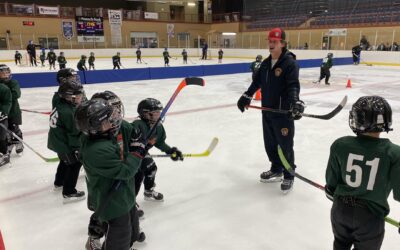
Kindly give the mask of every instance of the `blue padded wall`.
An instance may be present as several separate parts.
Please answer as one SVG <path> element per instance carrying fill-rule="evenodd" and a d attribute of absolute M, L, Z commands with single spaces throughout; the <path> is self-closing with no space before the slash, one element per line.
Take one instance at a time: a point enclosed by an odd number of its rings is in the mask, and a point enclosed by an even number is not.
<path fill-rule="evenodd" d="M 105 83 L 131 81 L 160 79 L 173 78 L 181 78 L 195 76 L 199 77 L 203 76 L 218 75 L 242 73 L 250 72 L 250 63 L 235 63 L 231 64 L 202 65 L 179 67 L 156 67 L 129 69 L 111 70 L 97 70 L 93 71 L 79 72 L 82 82 L 87 84 L 100 83 Z M 21 88 L 57 86 L 56 77 L 56 72 L 44 72 L 42 73 L 21 73 L 13 74 L 13 78 L 19 81 Z M 322 59 L 308 59 L 306 60 L 298 60 L 300 68 L 320 67 Z M 334 58 L 334 65 L 347 65 L 352 64 L 352 58 L 348 57 L 349 58 Z"/>

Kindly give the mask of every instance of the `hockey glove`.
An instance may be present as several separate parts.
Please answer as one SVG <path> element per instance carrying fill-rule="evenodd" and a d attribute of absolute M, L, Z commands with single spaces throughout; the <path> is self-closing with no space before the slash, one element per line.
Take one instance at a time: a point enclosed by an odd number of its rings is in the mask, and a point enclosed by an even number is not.
<path fill-rule="evenodd" d="M 332 201 L 334 200 L 334 190 L 327 185 L 325 187 L 325 194 L 328 199 Z"/>
<path fill-rule="evenodd" d="M 80 161 L 78 155 L 78 151 L 73 151 L 75 152 L 66 153 L 62 153 L 58 154 L 59 159 L 65 163 L 66 165 L 71 166 L 69 165 L 74 165 L 81 162 Z"/>
<path fill-rule="evenodd" d="M 303 101 L 299 100 L 293 104 L 291 109 L 289 113 L 294 120 L 298 120 L 302 118 L 302 115 L 304 111 L 305 107 L 305 105 Z"/>
<path fill-rule="evenodd" d="M 166 153 L 171 155 L 170 156 L 173 161 L 177 161 L 179 160 L 183 161 L 184 157 L 183 158 L 182 152 L 175 147 L 172 147 L 171 150 L 170 150 Z"/>
<path fill-rule="evenodd" d="M 1 122 L 8 119 L 8 116 L 7 115 L 2 113 L 1 111 L 0 113 L 0 122 Z"/>
<path fill-rule="evenodd" d="M 142 159 L 144 158 L 147 152 L 146 147 L 146 141 L 141 132 L 139 131 L 135 131 L 132 133 L 131 142 L 130 140 L 129 150 L 131 153 L 132 154 Z"/>
<path fill-rule="evenodd" d="M 245 92 L 239 99 L 237 103 L 237 105 L 240 111 L 243 112 L 244 112 L 245 108 L 250 105 L 252 98 L 252 97 L 248 95 Z"/>

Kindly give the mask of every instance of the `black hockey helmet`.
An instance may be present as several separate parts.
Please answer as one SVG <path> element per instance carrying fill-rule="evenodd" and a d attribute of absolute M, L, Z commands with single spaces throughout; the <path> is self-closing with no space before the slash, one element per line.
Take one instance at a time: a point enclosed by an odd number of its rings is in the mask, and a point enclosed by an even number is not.
<path fill-rule="evenodd" d="M 10 68 L 5 64 L 0 64 L 0 80 L 2 81 L 6 81 L 11 80 L 12 77 Z"/>
<path fill-rule="evenodd" d="M 257 55 L 256 57 L 256 61 L 259 62 L 262 60 L 262 55 Z"/>
<path fill-rule="evenodd" d="M 86 59 L 88 57 L 85 55 L 81 55 L 81 59 Z"/>
<path fill-rule="evenodd" d="M 94 52 L 90 52 L 90 56 L 94 56 Z"/>
<path fill-rule="evenodd" d="M 387 101 L 383 98 L 379 96 L 365 96 L 359 98 L 353 105 L 349 115 L 349 126 L 357 135 L 368 132 L 388 132 L 392 130 L 391 126 L 392 124 L 392 111 L 390 106 Z"/>
<path fill-rule="evenodd" d="M 78 106 L 74 116 L 76 126 L 79 130 L 85 134 L 90 135 L 99 135 L 107 133 L 114 135 L 118 132 L 122 122 L 122 117 L 118 115 L 118 114 L 109 102 L 105 100 L 99 98 L 95 98 L 85 102 Z"/>
<path fill-rule="evenodd" d="M 120 112 L 121 116 L 124 117 L 124 106 L 121 100 L 114 92 L 110 91 L 106 91 L 102 92 L 99 92 L 94 94 L 91 99 L 95 99 L 98 98 L 103 99 L 107 101 L 115 108 Z"/>
<path fill-rule="evenodd" d="M 70 103 L 74 105 L 79 105 L 83 99 L 84 97 L 84 92 L 83 87 L 81 83 L 75 79 L 69 78 L 64 83 L 59 86 L 58 90 L 58 94 L 61 98 Z"/>
<path fill-rule="evenodd" d="M 333 53 L 329 53 L 328 52 L 327 57 L 332 58 L 333 58 Z"/>
<path fill-rule="evenodd" d="M 137 111 L 141 119 L 143 120 L 150 125 L 152 125 L 156 123 L 160 115 L 159 113 L 163 108 L 163 107 L 160 101 L 156 99 L 152 98 L 147 98 L 143 100 L 138 104 L 138 106 Z"/>
<path fill-rule="evenodd" d="M 76 71 L 74 69 L 70 68 L 64 68 L 66 69 L 62 69 L 57 72 L 57 81 L 60 85 L 64 83 L 70 78 L 72 79 L 80 82 L 80 78 Z"/>

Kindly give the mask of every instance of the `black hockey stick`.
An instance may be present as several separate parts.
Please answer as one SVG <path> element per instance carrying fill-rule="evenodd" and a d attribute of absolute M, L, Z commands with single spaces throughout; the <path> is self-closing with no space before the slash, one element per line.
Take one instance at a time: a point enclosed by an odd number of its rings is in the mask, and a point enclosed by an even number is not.
<path fill-rule="evenodd" d="M 283 152 L 282 148 L 278 145 L 278 154 L 284 168 L 291 174 L 303 181 L 325 192 L 325 187 L 309 179 L 302 176 L 293 170 L 293 169 L 290 164 L 287 160 Z M 384 218 L 386 222 L 398 228 L 400 227 L 400 222 L 388 217 L 386 217 Z"/>
<path fill-rule="evenodd" d="M 47 158 L 42 155 L 25 142 L 24 142 L 22 138 L 21 138 L 13 132 L 7 128 L 4 124 L 0 123 L 0 126 L 4 129 L 19 141 L 29 148 L 31 150 L 42 159 L 46 162 L 58 162 L 59 160 L 59 158 L 58 157 L 52 158 Z"/>
<path fill-rule="evenodd" d="M 205 84 L 204 80 L 201 78 L 193 77 L 189 77 L 191 78 L 186 78 L 180 83 L 168 102 L 165 107 L 162 111 L 159 118 L 153 126 L 146 136 L 145 143 L 144 143 L 146 146 L 153 133 L 155 132 L 158 125 L 162 120 L 165 116 L 167 112 L 179 93 L 183 88 L 189 85 L 193 85 L 204 86 Z M 106 197 L 96 213 L 97 213 L 97 215 L 102 213 L 106 207 L 106 206 L 109 202 L 114 192 L 118 190 L 121 185 L 123 181 L 119 180 L 115 181 L 114 181 L 112 186 L 108 192 Z"/>
<path fill-rule="evenodd" d="M 340 112 L 346 104 L 347 102 L 347 96 L 345 96 L 338 106 L 335 109 L 328 113 L 323 115 L 319 115 L 303 113 L 302 116 L 305 117 L 320 119 L 324 120 L 328 120 L 332 118 Z M 274 109 L 265 107 L 261 107 L 252 105 L 249 105 L 248 108 L 258 109 L 261 110 L 275 113 L 288 114 L 292 112 L 291 110 L 286 110 Z"/>

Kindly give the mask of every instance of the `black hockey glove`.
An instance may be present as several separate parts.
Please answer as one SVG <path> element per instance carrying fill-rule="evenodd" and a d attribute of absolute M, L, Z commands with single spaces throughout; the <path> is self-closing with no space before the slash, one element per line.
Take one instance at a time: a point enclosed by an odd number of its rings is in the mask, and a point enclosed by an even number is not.
<path fill-rule="evenodd" d="M 178 161 L 179 160 L 183 161 L 184 159 L 182 152 L 175 147 L 173 147 L 166 153 L 169 154 L 171 159 L 174 161 Z"/>
<path fill-rule="evenodd" d="M 73 151 L 75 152 L 66 153 L 62 153 L 58 154 L 59 159 L 65 163 L 67 165 L 72 165 L 76 164 L 80 162 L 78 154 L 80 153 L 77 151 Z"/>
<path fill-rule="evenodd" d="M 129 149 L 130 153 L 142 159 L 144 158 L 147 153 L 146 146 L 146 141 L 141 132 L 139 131 L 134 131 L 132 134 L 131 140 L 130 142 Z"/>
<path fill-rule="evenodd" d="M 239 99 L 237 103 L 237 105 L 240 111 L 243 112 L 244 112 L 245 108 L 250 105 L 252 98 L 252 97 L 248 95 L 245 92 Z"/>
<path fill-rule="evenodd" d="M 289 113 L 289 114 L 294 120 L 298 120 L 302 118 L 302 115 L 304 111 L 305 107 L 305 105 L 303 101 L 299 100 L 293 104 L 291 109 Z"/>
<path fill-rule="evenodd" d="M 332 201 L 334 200 L 334 190 L 327 185 L 325 187 L 325 194 L 328 199 Z"/>

